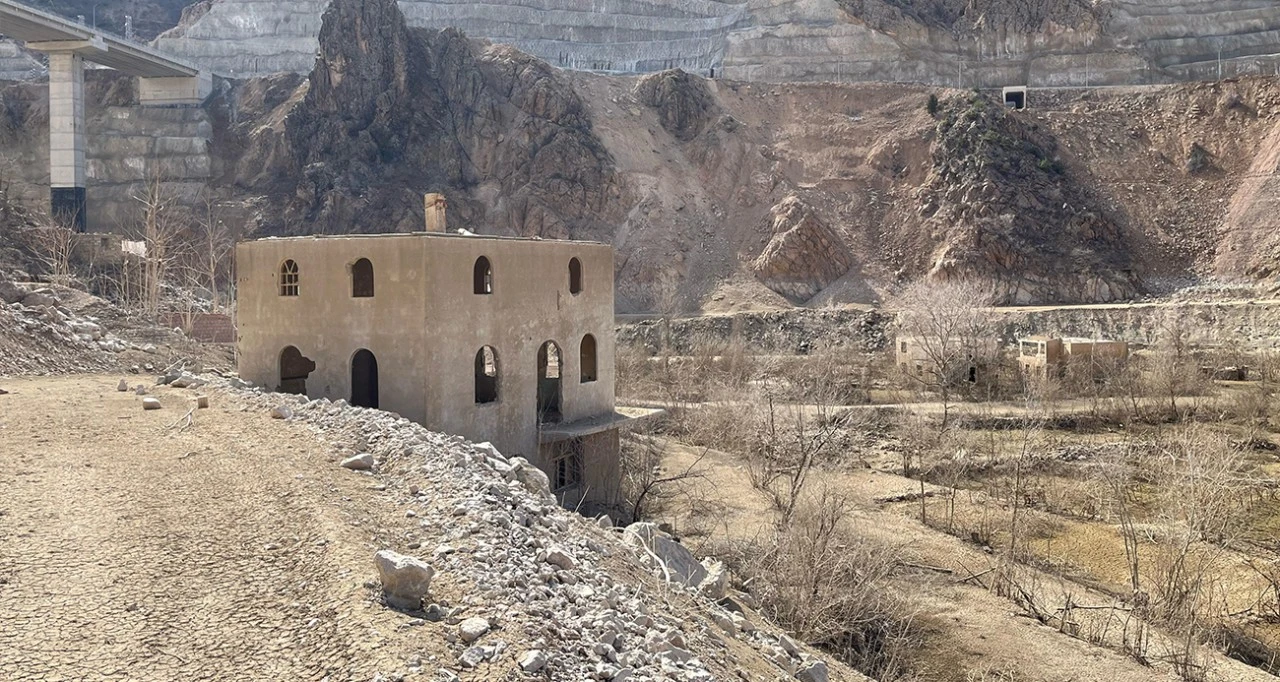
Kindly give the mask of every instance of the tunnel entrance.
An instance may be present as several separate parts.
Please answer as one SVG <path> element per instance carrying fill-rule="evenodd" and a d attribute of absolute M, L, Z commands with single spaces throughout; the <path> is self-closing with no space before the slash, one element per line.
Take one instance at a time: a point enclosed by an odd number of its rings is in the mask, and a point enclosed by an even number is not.
<path fill-rule="evenodd" d="M 1015 110 L 1022 110 L 1026 108 L 1027 94 L 1027 90 L 1025 86 L 1007 87 L 1003 89 L 1003 100 L 1006 107 Z"/>

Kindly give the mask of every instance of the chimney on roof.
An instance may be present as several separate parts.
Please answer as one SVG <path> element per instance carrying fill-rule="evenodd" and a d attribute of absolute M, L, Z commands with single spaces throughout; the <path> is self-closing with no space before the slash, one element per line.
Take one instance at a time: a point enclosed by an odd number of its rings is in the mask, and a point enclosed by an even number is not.
<path fill-rule="evenodd" d="M 447 202 L 445 196 L 440 193 L 427 193 L 424 197 L 425 228 L 426 232 L 437 232 L 442 233 L 446 231 L 446 214 Z"/>

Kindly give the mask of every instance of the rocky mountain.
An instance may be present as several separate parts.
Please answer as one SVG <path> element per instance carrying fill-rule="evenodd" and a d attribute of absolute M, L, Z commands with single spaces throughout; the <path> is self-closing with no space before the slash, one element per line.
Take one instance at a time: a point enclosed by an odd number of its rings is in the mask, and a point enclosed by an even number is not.
<path fill-rule="evenodd" d="M 685 308 L 716 310 L 871 301 L 903 282 L 921 277 L 982 276 L 998 283 L 1007 301 L 1050 303 L 1109 301 L 1165 290 L 1206 275 L 1266 277 L 1280 253 L 1251 227 L 1267 221 L 1280 91 L 1272 78 L 1255 78 L 1131 90 L 1031 90 L 1028 110 L 1014 112 L 974 92 L 884 84 L 766 84 L 706 78 L 674 69 L 640 77 L 565 71 L 511 48 L 471 39 L 458 32 L 412 28 L 395 5 L 338 3 L 327 12 L 316 67 L 305 77 L 289 74 L 225 83 L 205 109 L 137 108 L 128 80 L 93 71 L 87 76 L 90 196 L 98 229 L 128 229 L 137 185 L 158 173 L 183 202 L 199 202 L 202 192 L 217 198 L 227 219 L 266 234 L 420 229 L 422 193 L 442 191 L 450 198 L 450 226 L 480 233 L 596 239 L 616 246 L 619 311 L 652 310 L 658 282 L 676 275 Z M 39 86 L 14 84 L 0 90 L 0 168 L 15 195 L 36 205 L 46 197 L 47 113 Z M 939 11 L 954 27 L 967 25 L 964 16 Z M 931 94 L 940 98 L 935 114 L 925 105 Z"/>
<path fill-rule="evenodd" d="M 396 5 L 388 2 L 335 2 L 326 13 L 317 63 L 298 94 L 267 115 L 272 125 L 253 127 L 231 181 L 236 188 L 266 194 L 273 208 L 263 213 L 262 230 L 271 233 L 313 231 L 388 231 L 421 229 L 421 195 L 442 190 L 450 197 L 453 224 L 477 230 L 556 238 L 607 237 L 606 226 L 621 217 L 616 200 L 620 189 L 607 151 L 592 131 L 592 123 L 578 94 L 546 64 L 504 46 L 478 50 L 458 31 L 425 32 L 408 29 Z"/>

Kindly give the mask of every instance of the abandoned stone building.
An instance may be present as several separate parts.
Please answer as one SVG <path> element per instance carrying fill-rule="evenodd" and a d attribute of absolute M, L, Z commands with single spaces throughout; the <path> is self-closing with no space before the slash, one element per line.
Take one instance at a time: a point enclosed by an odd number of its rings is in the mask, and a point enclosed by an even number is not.
<path fill-rule="evenodd" d="M 972 384 L 984 384 L 989 379 L 988 372 L 992 363 L 998 360 L 1000 354 L 998 340 L 954 337 L 944 341 L 936 337 L 899 336 L 895 340 L 894 352 L 901 379 L 909 386 L 920 383 L 933 384 L 944 382 L 949 385 Z"/>
<path fill-rule="evenodd" d="M 506 456 L 523 456 L 545 470 L 562 505 L 613 504 L 619 493 L 618 453 L 619 431 L 630 419 L 614 410 L 613 249 L 603 244 L 428 232 L 424 233 L 270 238 L 242 243 L 237 248 L 238 345 L 240 376 L 265 387 L 392 411 L 432 429 L 492 443 Z"/>
<path fill-rule="evenodd" d="M 1030 336 L 1018 339 L 1018 363 L 1025 375 L 1040 378 L 1064 378 L 1070 368 L 1097 377 L 1114 369 L 1128 358 L 1129 353 L 1128 344 L 1122 341 L 1068 337 Z"/>

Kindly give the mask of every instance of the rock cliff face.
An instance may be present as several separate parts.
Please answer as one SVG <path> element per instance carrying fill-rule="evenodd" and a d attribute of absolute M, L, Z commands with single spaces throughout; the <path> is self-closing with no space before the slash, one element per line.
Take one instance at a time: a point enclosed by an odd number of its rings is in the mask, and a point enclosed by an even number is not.
<path fill-rule="evenodd" d="M 1027 124 L 981 96 L 973 95 L 949 100 L 940 112 L 929 177 L 918 191 L 921 232 L 915 237 L 935 243 L 932 249 L 915 247 L 910 252 L 930 257 L 924 268 L 930 277 L 938 279 L 983 277 L 995 280 L 1006 301 L 1021 303 L 1049 299 L 1069 290 L 1085 300 L 1106 301 L 1131 298 L 1139 291 L 1129 254 L 1135 252 L 1117 216 L 1104 208 L 1094 195 L 1070 176 L 1072 172 L 1059 158 L 1056 140 L 1042 129 Z M 910 239 L 910 230 L 901 235 Z"/>
<path fill-rule="evenodd" d="M 452 226 L 480 232 L 566 238 L 600 236 L 609 218 L 606 203 L 618 193 L 609 155 L 591 132 L 592 125 L 577 94 L 546 64 L 504 46 L 478 51 L 461 33 L 409 30 L 393 0 L 338 0 L 326 11 L 317 64 L 299 91 L 267 116 L 272 125 L 254 128 L 236 168 L 235 185 L 263 193 L 277 210 L 263 213 L 262 230 L 274 232 L 417 230 L 423 226 L 421 196 L 428 191 L 443 191 L 450 197 Z"/>
<path fill-rule="evenodd" d="M 469 35 L 508 44 L 563 68 L 643 74 L 673 68 L 752 81 L 876 81 L 918 82 L 964 88 L 1023 84 L 1045 86 L 1157 83 L 1248 74 L 1274 74 L 1280 64 L 1280 8 L 1265 0 L 1106 0 L 1097 3 L 1053 0 L 961 2 L 957 0 L 724 0 L 497 0 L 480 4 L 453 0 L 401 0 L 400 5 L 412 27 L 461 29 Z M 208 3 L 158 40 L 158 45 L 232 75 L 249 76 L 281 71 L 307 72 L 312 66 L 325 0 L 204 0 Z"/>
<path fill-rule="evenodd" d="M 773 236 L 763 252 L 752 264 L 753 274 L 769 288 L 796 303 L 808 301 L 828 286 L 845 275 L 853 265 L 853 257 L 844 239 L 839 236 L 795 196 L 789 196 L 772 209 L 772 224 Z"/>

